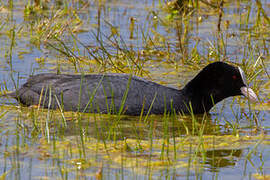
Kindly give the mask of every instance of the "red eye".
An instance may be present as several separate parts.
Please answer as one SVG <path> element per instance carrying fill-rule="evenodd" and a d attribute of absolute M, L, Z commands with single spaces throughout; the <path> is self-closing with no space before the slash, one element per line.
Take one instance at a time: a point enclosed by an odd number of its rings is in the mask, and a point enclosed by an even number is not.
<path fill-rule="evenodd" d="M 238 78 L 236 77 L 238 76 L 234 75 L 231 77 L 235 80 Z"/>

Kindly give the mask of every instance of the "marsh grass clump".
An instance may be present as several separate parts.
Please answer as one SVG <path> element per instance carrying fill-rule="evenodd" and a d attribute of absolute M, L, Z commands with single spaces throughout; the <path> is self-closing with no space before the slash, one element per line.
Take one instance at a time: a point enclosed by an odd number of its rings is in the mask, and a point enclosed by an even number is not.
<path fill-rule="evenodd" d="M 84 124 L 95 123 L 96 132 L 97 138 L 86 136 L 88 132 L 85 130 L 82 136 L 84 139 L 78 138 L 82 135 L 76 136 L 81 133 L 75 130 L 76 134 L 67 136 L 62 136 L 61 134 L 74 126 L 74 122 L 70 121 L 70 126 L 60 134 L 50 132 L 51 141 L 41 138 L 35 139 L 39 141 L 38 151 L 35 152 L 41 160 L 49 159 L 53 157 L 61 160 L 61 165 L 67 173 L 75 172 L 79 169 L 86 170 L 90 168 L 99 169 L 101 162 L 110 164 L 111 168 L 116 168 L 123 165 L 128 170 L 133 171 L 138 174 L 145 174 L 147 169 L 147 174 L 156 174 L 159 170 L 164 170 L 171 166 L 175 167 L 178 172 L 186 172 L 187 168 L 190 173 L 195 172 L 201 172 L 204 167 L 214 169 L 223 166 L 231 166 L 230 162 L 223 164 L 231 158 L 235 161 L 240 157 L 244 149 L 253 145 L 267 144 L 270 138 L 266 135 L 261 134 L 256 136 L 242 135 L 243 136 L 225 135 L 202 135 L 206 125 L 206 121 L 197 127 L 199 131 L 197 135 L 178 136 L 176 130 L 173 137 L 168 136 L 168 127 L 172 127 L 167 123 L 173 123 L 164 119 L 160 122 L 162 126 L 162 138 L 156 138 L 156 134 L 155 130 L 158 124 L 155 120 L 155 117 L 151 117 L 149 123 L 149 127 L 148 139 L 144 136 L 131 137 L 116 139 L 112 140 L 106 140 L 105 131 L 100 130 L 101 124 L 107 122 L 100 119 L 93 120 L 97 117 L 91 117 L 85 113 L 85 117 L 76 117 L 83 119 L 77 121 L 81 121 L 82 125 L 75 128 L 82 128 L 86 130 Z M 252 149 L 249 154 L 256 153 L 256 149 Z M 95 154 L 99 157 L 94 159 L 90 154 Z M 60 116 L 59 112 L 54 112 L 55 117 Z M 20 148 L 20 153 L 23 153 L 23 148 Z M 11 148 L 7 150 L 11 153 Z M 134 128 L 134 125 L 128 125 Z M 89 174 L 88 176 L 93 176 Z"/>

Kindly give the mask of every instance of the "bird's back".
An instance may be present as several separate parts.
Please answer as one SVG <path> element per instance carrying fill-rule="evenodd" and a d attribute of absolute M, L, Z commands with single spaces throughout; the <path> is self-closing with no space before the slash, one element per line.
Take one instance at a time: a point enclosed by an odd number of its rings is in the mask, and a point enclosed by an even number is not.
<path fill-rule="evenodd" d="M 181 92 L 174 88 L 163 86 L 136 76 L 132 76 L 125 74 L 108 74 L 102 75 L 98 74 L 84 75 L 67 75 L 45 74 L 39 74 L 29 78 L 27 82 L 20 90 L 16 92 L 19 101 L 25 105 L 40 104 L 46 108 L 59 108 L 59 106 L 67 110 L 86 112 L 114 113 L 118 113 L 120 108 L 124 114 L 135 115 L 139 115 L 143 111 L 144 115 L 151 108 L 150 113 L 161 114 L 166 110 L 171 111 L 171 107 L 175 106 L 176 110 L 183 108 L 180 101 L 183 100 Z M 42 93 L 42 98 L 39 97 Z"/>

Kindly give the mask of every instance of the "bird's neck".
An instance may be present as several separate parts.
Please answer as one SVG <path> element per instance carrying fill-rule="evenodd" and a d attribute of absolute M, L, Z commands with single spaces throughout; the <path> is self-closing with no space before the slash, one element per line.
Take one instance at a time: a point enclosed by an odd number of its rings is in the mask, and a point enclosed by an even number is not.
<path fill-rule="evenodd" d="M 185 103 L 188 104 L 188 110 L 195 114 L 199 114 L 207 112 L 219 101 L 215 96 L 213 93 L 212 95 L 210 89 L 209 91 L 209 87 L 207 84 L 203 84 L 200 82 L 196 82 L 196 79 L 194 79 L 190 81 L 182 90 L 183 95 L 186 97 Z"/>

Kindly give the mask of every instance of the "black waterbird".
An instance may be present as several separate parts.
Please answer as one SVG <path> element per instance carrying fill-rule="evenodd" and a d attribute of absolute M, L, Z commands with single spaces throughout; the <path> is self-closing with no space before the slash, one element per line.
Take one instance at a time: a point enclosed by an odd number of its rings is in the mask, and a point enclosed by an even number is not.
<path fill-rule="evenodd" d="M 137 115 L 149 113 L 152 114 L 162 114 L 166 112 L 187 113 L 191 113 L 198 114 L 208 112 L 215 104 L 228 97 L 232 96 L 243 95 L 252 101 L 257 101 L 257 97 L 253 90 L 247 86 L 246 79 L 243 71 L 240 67 L 236 67 L 223 62 L 216 62 L 208 65 L 199 72 L 183 89 L 179 90 L 175 88 L 164 86 L 144 79 L 139 77 L 126 74 L 101 74 L 79 75 L 56 74 L 48 73 L 31 76 L 21 88 L 7 95 L 16 99 L 22 104 L 27 106 L 34 105 L 40 105 L 41 107 L 53 109 L 62 108 L 66 111 L 94 112 L 103 113 L 110 113 L 115 114 L 120 113 L 128 115 Z"/>

